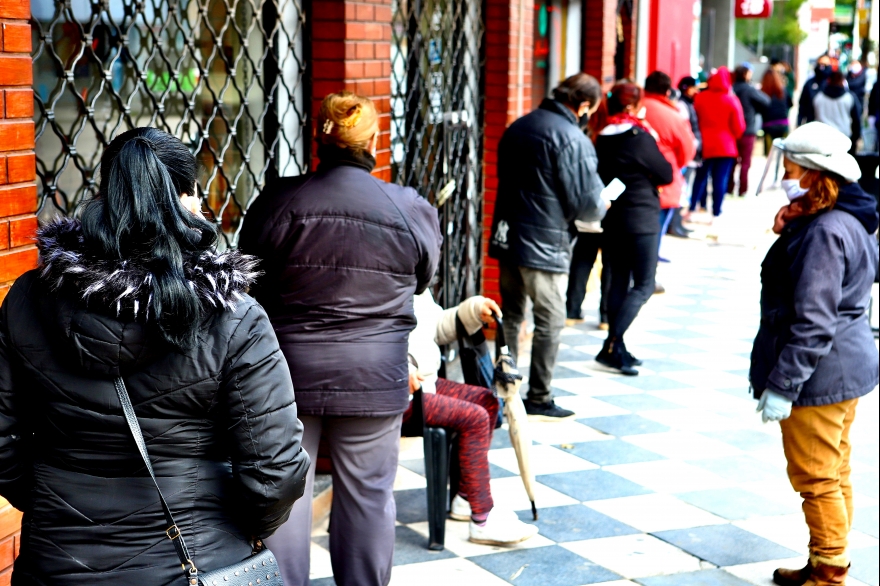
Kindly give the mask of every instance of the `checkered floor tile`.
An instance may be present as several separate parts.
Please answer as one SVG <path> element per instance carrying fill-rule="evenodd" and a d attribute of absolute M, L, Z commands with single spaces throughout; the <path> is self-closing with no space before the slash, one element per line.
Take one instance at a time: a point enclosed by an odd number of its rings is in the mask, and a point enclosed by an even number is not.
<path fill-rule="evenodd" d="M 659 277 L 668 291 L 649 300 L 626 339 L 629 349 L 646 363 L 639 377 L 620 377 L 596 370 L 593 359 L 605 335 L 596 329 L 596 294 L 589 294 L 584 306 L 589 316 L 585 323 L 564 329 L 554 384 L 558 404 L 577 411 L 577 420 L 561 423 L 531 423 L 532 459 L 538 483 L 539 536 L 510 549 L 468 543 L 467 524 L 448 520 L 445 552 L 426 550 L 427 518 L 420 439 L 405 440 L 397 491 L 398 529 L 392 585 L 499 585 L 580 586 L 584 585 L 705 586 L 769 585 L 773 567 L 802 565 L 807 553 L 807 531 L 800 510 L 800 500 L 787 481 L 778 425 L 762 425 L 749 394 L 747 372 L 751 342 L 758 324 L 759 264 L 771 239 L 752 226 L 746 232 L 752 243 L 667 239 L 662 255 L 673 260 L 661 267 Z M 852 570 L 849 586 L 878 585 L 878 401 L 876 392 L 862 400 L 852 435 L 856 516 L 851 538 Z M 532 519 L 505 426 L 497 432 L 489 455 L 495 504 L 517 511 L 525 522 Z M 315 531 L 311 584 L 332 584 L 326 533 Z M 767 213 L 775 203 L 752 200 L 739 203 L 740 224 Z M 527 375 L 528 354 L 519 361 Z"/>

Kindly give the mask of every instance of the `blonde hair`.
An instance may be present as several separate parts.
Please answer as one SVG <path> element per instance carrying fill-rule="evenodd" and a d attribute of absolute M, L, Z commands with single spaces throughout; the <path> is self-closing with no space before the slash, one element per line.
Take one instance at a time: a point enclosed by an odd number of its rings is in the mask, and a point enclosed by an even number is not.
<path fill-rule="evenodd" d="M 372 101 L 368 98 L 361 96 L 349 91 L 343 91 L 338 93 L 328 94 L 323 101 L 317 119 L 317 138 L 319 143 L 326 145 L 332 145 L 358 152 L 368 150 L 370 141 L 379 129 L 378 113 Z"/>

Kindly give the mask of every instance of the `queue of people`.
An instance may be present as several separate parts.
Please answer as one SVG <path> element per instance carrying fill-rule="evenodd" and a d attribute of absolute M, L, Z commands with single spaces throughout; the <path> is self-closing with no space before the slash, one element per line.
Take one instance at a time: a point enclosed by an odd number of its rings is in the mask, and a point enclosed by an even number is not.
<path fill-rule="evenodd" d="M 780 421 L 791 484 L 803 497 L 812 553 L 806 568 L 777 571 L 773 580 L 783 586 L 844 584 L 852 513 L 848 437 L 858 399 L 877 385 L 877 356 L 864 311 L 869 288 L 878 271 L 875 201 L 858 187 L 859 168 L 849 153 L 853 136 L 822 122 L 806 124 L 785 137 L 791 99 L 782 72 L 769 69 L 760 93 L 749 85 L 749 72 L 736 70 L 738 89 L 722 66 L 699 93 L 694 78 L 680 80 L 681 105 L 674 104 L 670 76 L 654 71 L 642 86 L 622 80 L 604 94 L 597 79 L 582 73 L 566 78 L 536 110 L 511 124 L 498 148 L 499 183 L 488 253 L 500 261 L 500 303 L 478 296 L 444 311 L 428 291 L 439 264 L 442 237 L 436 210 L 412 188 L 390 184 L 373 177 L 380 118 L 371 100 L 346 91 L 325 97 L 316 119 L 319 167 L 314 173 L 278 180 L 249 208 L 237 251 L 218 252 L 216 227 L 201 216 L 194 157 L 175 136 L 146 127 L 118 135 L 103 153 L 99 194 L 85 205 L 80 219 L 51 222 L 38 233 L 41 267 L 17 280 L 0 308 L 0 494 L 25 513 L 15 584 L 88 583 L 98 572 L 107 584 L 168 584 L 181 576 L 175 553 L 190 564 L 189 575 L 243 561 L 268 546 L 287 585 L 308 585 L 315 455 L 322 439 L 330 449 L 334 485 L 329 547 L 335 583 L 345 586 L 385 586 L 390 581 L 395 537 L 394 486 L 402 426 L 413 420 L 417 395 L 425 422 L 458 430 L 461 484 L 452 502 L 451 518 L 467 522 L 472 542 L 509 546 L 536 535 L 537 528 L 494 506 L 486 459 L 499 408 L 492 391 L 439 378 L 440 348 L 456 337 L 456 321 L 470 334 L 501 312 L 511 355 L 516 360 L 529 299 L 535 323 L 526 410 L 532 419 L 555 422 L 576 416 L 554 402 L 551 386 L 564 320 L 580 318 L 586 282 L 601 248 L 606 336 L 595 367 L 634 377 L 640 364 L 623 340 L 655 288 L 660 238 L 689 194 L 688 175 L 695 176 L 688 208 L 704 204 L 711 175 L 714 217 L 719 215 L 737 157 L 747 173 L 757 127 L 744 102 L 763 115 L 785 157 L 784 188 L 791 202 L 776 215 L 777 241 L 763 264 L 762 320 L 752 355 L 751 379 L 764 421 Z M 818 79 L 811 117 L 856 106 L 833 103 L 837 76 Z M 137 450 L 132 418 L 146 431 L 146 449 Z M 182 522 L 169 525 L 154 488 Z"/>

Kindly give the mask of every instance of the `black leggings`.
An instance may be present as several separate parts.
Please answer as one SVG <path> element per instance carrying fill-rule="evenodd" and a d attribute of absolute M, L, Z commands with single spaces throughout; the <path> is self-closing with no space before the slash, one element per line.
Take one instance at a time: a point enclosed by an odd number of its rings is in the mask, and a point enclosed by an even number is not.
<path fill-rule="evenodd" d="M 607 263 L 611 273 L 611 280 L 608 303 L 609 321 L 609 339 L 621 339 L 633 322 L 641 308 L 654 293 L 656 271 L 658 259 L 657 234 L 622 234 L 614 235 L 606 234 L 606 247 L 603 251 L 603 261 Z"/>
<path fill-rule="evenodd" d="M 596 259 L 602 246 L 603 233 L 580 233 L 573 249 L 568 285 L 566 305 L 567 317 L 573 319 L 581 319 L 581 309 L 586 293 L 586 287 Z M 607 294 L 610 284 L 610 274 L 608 269 L 603 268 L 601 275 L 600 318 L 602 322 L 607 321 Z"/>

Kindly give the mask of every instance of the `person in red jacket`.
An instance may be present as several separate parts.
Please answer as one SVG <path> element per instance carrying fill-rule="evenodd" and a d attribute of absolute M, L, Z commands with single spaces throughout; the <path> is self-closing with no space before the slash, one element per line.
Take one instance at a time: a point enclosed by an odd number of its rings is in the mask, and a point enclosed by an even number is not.
<path fill-rule="evenodd" d="M 660 239 L 665 234 L 675 209 L 679 208 L 684 184 L 684 178 L 681 172 L 693 159 L 696 153 L 696 142 L 688 120 L 682 116 L 679 110 L 669 99 L 673 80 L 663 71 L 655 71 L 646 78 L 643 104 L 645 108 L 645 119 L 657 133 L 656 141 L 660 151 L 674 170 L 672 183 L 658 187 L 661 211 L 660 219 L 661 225 Z"/>
<path fill-rule="evenodd" d="M 717 217 L 721 214 L 723 201 L 727 188 L 727 184 L 738 155 L 737 141 L 745 132 L 745 122 L 741 104 L 737 98 L 731 91 L 731 78 L 728 68 L 721 66 L 708 81 L 708 89 L 697 95 L 694 101 L 703 141 L 703 165 L 698 169 L 689 208 L 692 213 L 699 202 L 705 207 L 709 175 L 711 174 L 713 186 L 713 216 Z"/>

